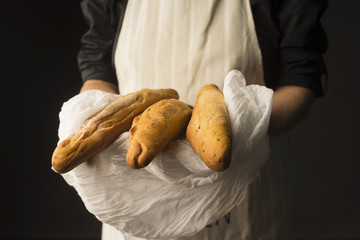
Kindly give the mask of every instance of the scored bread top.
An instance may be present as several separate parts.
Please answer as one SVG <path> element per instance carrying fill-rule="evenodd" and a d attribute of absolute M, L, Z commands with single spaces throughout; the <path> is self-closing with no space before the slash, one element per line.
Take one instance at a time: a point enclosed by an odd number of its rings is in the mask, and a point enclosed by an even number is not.
<path fill-rule="evenodd" d="M 222 171 L 228 168 L 230 164 L 231 154 L 231 125 L 228 112 L 222 92 L 218 88 L 215 84 L 208 84 L 201 88 L 198 94 L 196 103 L 194 107 L 192 116 L 188 126 L 186 136 L 191 146 L 209 168 L 215 171 Z"/>
<path fill-rule="evenodd" d="M 130 140 L 128 152 L 126 158 L 126 160 L 129 166 L 136 169 L 147 166 L 153 159 L 160 152 L 172 141 L 185 132 L 188 122 L 189 122 L 192 111 L 188 105 L 176 99 L 165 99 L 167 100 L 162 100 L 150 106 L 140 115 L 134 119 L 130 132 Z"/>
<path fill-rule="evenodd" d="M 174 98 L 178 100 L 179 96 L 175 89 L 143 89 L 139 91 L 125 95 L 114 101 L 85 121 L 83 125 L 78 130 L 63 141 L 56 147 L 52 157 L 52 163 L 53 169 L 59 173 L 64 173 L 69 171 L 103 150 L 114 141 L 122 133 L 129 130 L 133 119 L 142 112 L 149 106 L 163 99 Z"/>

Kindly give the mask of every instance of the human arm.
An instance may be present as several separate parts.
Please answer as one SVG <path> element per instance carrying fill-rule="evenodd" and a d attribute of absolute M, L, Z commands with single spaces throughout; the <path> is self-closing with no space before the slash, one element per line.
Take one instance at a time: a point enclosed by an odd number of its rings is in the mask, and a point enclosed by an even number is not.
<path fill-rule="evenodd" d="M 83 82 L 83 85 L 80 92 L 93 89 L 97 89 L 113 93 L 118 93 L 117 82 L 113 60 L 114 43 L 116 43 L 116 38 L 117 34 L 120 29 L 120 19 L 124 13 L 126 5 L 126 1 L 96 0 L 83 0 L 81 3 L 81 8 L 85 19 L 89 27 L 88 31 L 84 33 L 81 39 L 81 48 L 78 54 L 78 64 L 81 74 Z"/>
<path fill-rule="evenodd" d="M 80 90 L 80 92 L 83 92 L 89 90 L 95 90 L 95 89 L 110 93 L 117 94 L 119 93 L 117 86 L 114 84 L 106 81 L 93 79 L 88 79 L 90 80 L 85 81 L 82 86 Z"/>
<path fill-rule="evenodd" d="M 326 72 L 325 65 L 322 58 L 322 54 L 327 50 L 327 41 L 326 36 L 320 24 L 320 19 L 327 5 L 327 1 L 320 0 L 304 1 L 288 1 L 280 1 L 278 16 L 279 42 L 279 58 L 280 68 L 277 86 L 274 91 L 273 106 L 270 119 L 269 131 L 269 135 L 279 135 L 292 129 L 299 123 L 305 119 L 315 98 L 323 95 L 325 91 L 325 79 L 321 77 Z"/>
<path fill-rule="evenodd" d="M 279 88 L 274 92 L 273 101 L 273 105 L 271 113 L 268 134 L 272 136 L 280 135 L 292 129 L 299 123 L 305 119 L 310 109 L 315 97 L 314 93 L 311 89 L 303 87 L 295 86 L 284 86 Z"/>

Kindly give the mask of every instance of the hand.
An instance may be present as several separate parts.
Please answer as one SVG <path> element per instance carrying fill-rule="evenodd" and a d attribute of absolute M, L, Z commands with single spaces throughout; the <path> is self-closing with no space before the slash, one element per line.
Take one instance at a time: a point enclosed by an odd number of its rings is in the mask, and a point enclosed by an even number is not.
<path fill-rule="evenodd" d="M 91 79 L 86 81 L 85 81 L 80 91 L 80 93 L 88 90 L 93 90 L 95 89 L 110 93 L 117 94 L 119 93 L 117 86 L 116 86 L 113 84 L 105 81 L 93 79 Z"/>
<path fill-rule="evenodd" d="M 290 130 L 294 127 L 299 123 L 305 119 L 309 111 L 314 100 L 314 94 L 312 90 L 307 88 L 296 86 L 284 86 L 279 88 L 274 92 L 272 112 L 271 111 L 269 130 L 268 128 L 268 133 L 270 136 L 279 135 L 284 133 Z"/>

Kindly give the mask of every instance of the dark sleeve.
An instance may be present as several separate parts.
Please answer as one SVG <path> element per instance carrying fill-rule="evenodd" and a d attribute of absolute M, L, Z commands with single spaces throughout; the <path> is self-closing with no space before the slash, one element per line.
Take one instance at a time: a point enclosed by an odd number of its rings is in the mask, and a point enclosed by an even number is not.
<path fill-rule="evenodd" d="M 84 16 L 89 28 L 87 32 L 84 33 L 81 39 L 81 48 L 78 54 L 78 64 L 82 79 L 84 81 L 91 79 L 97 79 L 107 81 L 116 85 L 117 85 L 117 80 L 113 60 L 114 43 L 118 40 L 116 38 L 125 9 L 126 1 L 104 0 L 83 0 L 81 3 L 81 8 Z"/>
<path fill-rule="evenodd" d="M 316 96 L 322 96 L 325 92 L 327 78 L 325 64 L 322 57 L 323 53 L 327 50 L 327 40 L 326 35 L 321 25 L 320 20 L 327 6 L 327 0 L 281 0 L 277 14 L 279 34 L 279 49 L 280 77 L 278 86 L 291 85 L 295 85 L 309 88 L 313 90 Z M 326 76 L 323 78 L 324 72 Z"/>

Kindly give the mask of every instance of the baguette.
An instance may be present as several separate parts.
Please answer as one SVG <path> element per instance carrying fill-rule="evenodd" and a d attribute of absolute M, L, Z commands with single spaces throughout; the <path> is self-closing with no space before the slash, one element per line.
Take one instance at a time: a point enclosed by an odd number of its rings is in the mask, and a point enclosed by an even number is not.
<path fill-rule="evenodd" d="M 229 167 L 231 158 L 231 125 L 229 116 L 222 92 L 218 88 L 215 84 L 208 84 L 201 88 L 197 96 L 197 100 L 193 110 L 192 116 L 188 126 L 186 136 L 191 146 L 209 168 L 215 171 L 221 171 L 225 170 Z"/>
<path fill-rule="evenodd" d="M 127 164 L 132 168 L 137 169 L 142 168 L 148 165 L 158 153 L 159 153 L 172 141 L 178 137 L 183 133 L 185 134 L 186 128 L 191 116 L 192 111 L 188 105 L 176 99 L 169 99 L 165 100 L 162 100 L 154 104 L 148 108 L 140 115 L 134 119 L 130 132 L 130 139 L 128 151 L 126 158 Z"/>
<path fill-rule="evenodd" d="M 151 105 L 163 99 L 173 98 L 178 99 L 179 97 L 178 93 L 173 89 L 142 89 L 142 90 L 123 96 L 107 105 L 107 106 L 87 120 L 80 128 L 80 129 L 61 142 L 56 148 L 52 156 L 52 163 L 53 169 L 59 173 L 64 173 L 69 171 L 92 157 L 103 150 L 113 142 L 122 133 L 129 130 L 133 119 Z"/>

